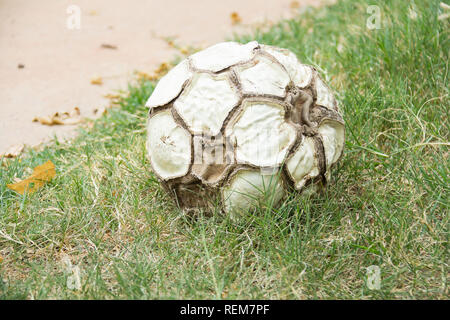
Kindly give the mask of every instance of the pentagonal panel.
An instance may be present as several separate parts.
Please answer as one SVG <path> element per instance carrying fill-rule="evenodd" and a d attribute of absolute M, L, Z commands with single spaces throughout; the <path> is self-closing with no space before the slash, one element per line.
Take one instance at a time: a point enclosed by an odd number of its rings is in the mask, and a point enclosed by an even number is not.
<path fill-rule="evenodd" d="M 192 74 L 189 68 L 187 60 L 184 60 L 168 72 L 165 76 L 161 78 L 154 90 L 152 94 L 147 101 L 146 106 L 151 108 L 161 106 L 166 104 L 178 96 L 182 89 L 185 82 L 190 78 Z"/>
<path fill-rule="evenodd" d="M 319 105 L 323 106 L 331 110 L 335 110 L 335 100 L 334 96 L 331 91 L 324 82 L 323 82 L 319 76 L 316 76 L 315 85 L 317 96 L 316 104 Z"/>
<path fill-rule="evenodd" d="M 268 175 L 264 175 L 258 170 L 241 169 L 236 174 L 231 177 L 228 185 L 223 188 L 222 194 L 225 211 L 234 215 L 239 215 L 258 205 L 275 205 L 281 200 L 285 193 L 285 189 L 283 188 L 279 174 Z"/>
<path fill-rule="evenodd" d="M 255 40 L 244 45 L 234 42 L 222 42 L 194 54 L 190 58 L 194 67 L 198 69 L 216 72 L 220 71 L 233 65 L 238 63 L 250 60 L 254 54 L 254 49 L 258 47 L 259 45 Z"/>
<path fill-rule="evenodd" d="M 191 159 L 191 137 L 189 133 L 175 122 L 170 111 L 171 110 L 164 110 L 153 115 L 148 122 L 147 135 L 147 147 L 152 167 L 156 174 L 163 179 L 166 180 L 183 176 L 188 173 Z"/>
<path fill-rule="evenodd" d="M 331 165 L 337 161 L 341 155 L 344 145 L 345 134 L 345 130 L 344 125 L 340 123 L 335 121 L 326 120 L 321 123 L 317 131 L 321 134 L 325 152 L 327 171 Z"/>
<path fill-rule="evenodd" d="M 242 105 L 241 113 L 229 124 L 226 130 L 226 135 L 236 144 L 236 157 L 237 163 L 247 163 L 259 166 L 276 167 L 282 164 L 289 149 L 294 144 L 296 137 L 296 130 L 290 124 L 286 123 L 284 118 L 285 110 L 283 106 L 271 101 L 257 101 L 245 100 Z"/>
<path fill-rule="evenodd" d="M 211 135 L 215 135 L 219 133 L 223 123 L 228 114 L 237 104 L 239 100 L 239 96 L 228 79 L 227 74 L 213 75 L 206 73 L 199 73 L 194 75 L 192 81 L 175 102 L 173 106 L 186 123 L 191 131 L 197 134 L 204 133 Z"/>
<path fill-rule="evenodd" d="M 238 67 L 242 90 L 246 93 L 263 95 L 268 94 L 281 97 L 285 97 L 285 90 L 290 81 L 290 77 L 281 65 L 262 55 L 255 58 L 252 62 L 245 66 Z"/>
<path fill-rule="evenodd" d="M 296 86 L 303 88 L 309 85 L 312 79 L 313 73 L 311 67 L 301 64 L 298 60 L 294 53 L 286 49 L 283 49 L 271 46 L 263 45 L 262 48 L 271 55 L 275 58 L 282 64 L 289 74 L 291 79 Z"/>
<path fill-rule="evenodd" d="M 302 189 L 308 179 L 315 177 L 319 175 L 319 170 L 318 163 L 317 159 L 315 155 L 315 144 L 313 138 L 304 136 L 301 143 L 292 156 L 286 163 L 286 167 L 290 176 L 294 180 L 295 184 L 295 188 L 298 190 Z"/>

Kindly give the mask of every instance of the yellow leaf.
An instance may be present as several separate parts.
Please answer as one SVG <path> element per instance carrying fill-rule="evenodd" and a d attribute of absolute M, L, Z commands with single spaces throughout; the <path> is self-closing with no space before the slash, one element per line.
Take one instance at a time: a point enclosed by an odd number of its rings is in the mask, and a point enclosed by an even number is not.
<path fill-rule="evenodd" d="M 175 47 L 175 42 L 174 44 L 173 40 L 168 40 L 167 43 L 169 46 L 174 47 Z"/>
<path fill-rule="evenodd" d="M 293 9 L 297 9 L 301 6 L 300 5 L 298 1 L 292 1 L 290 4 L 290 8 Z"/>
<path fill-rule="evenodd" d="M 56 174 L 55 165 L 49 160 L 45 163 L 39 166 L 35 167 L 31 176 L 24 180 L 17 182 L 13 184 L 8 184 L 7 186 L 8 188 L 17 192 L 23 195 L 27 190 L 30 194 L 36 191 L 40 188 L 47 182 L 51 180 Z"/>
<path fill-rule="evenodd" d="M 105 94 L 104 97 L 110 100 L 116 100 L 120 98 L 121 96 L 119 94 L 115 94 L 107 93 L 109 94 Z"/>
<path fill-rule="evenodd" d="M 2 263 L 3 262 L 3 258 L 0 254 L 0 263 Z"/>
<path fill-rule="evenodd" d="M 189 53 L 189 49 L 187 47 L 183 47 L 178 50 L 183 54 L 186 55 Z"/>
<path fill-rule="evenodd" d="M 103 81 L 101 77 L 100 76 L 96 76 L 96 77 L 91 78 L 90 83 L 95 85 L 99 85 L 103 84 Z"/>
<path fill-rule="evenodd" d="M 145 72 L 137 71 L 136 73 L 138 78 L 141 80 L 150 80 L 150 81 L 158 79 L 156 75 L 149 75 L 149 74 Z"/>
<path fill-rule="evenodd" d="M 159 66 L 154 72 L 153 74 L 149 74 L 145 72 L 139 71 L 137 71 L 135 72 L 138 78 L 138 79 L 143 80 L 151 80 L 149 81 L 155 80 L 161 77 L 166 74 L 169 70 L 170 68 L 170 64 L 165 62 L 164 62 L 159 65 Z"/>
<path fill-rule="evenodd" d="M 57 112 L 50 116 L 46 116 L 36 117 L 33 120 L 33 122 L 38 122 L 44 125 L 50 125 L 48 126 L 57 125 L 70 125 L 77 124 L 83 121 L 80 111 L 78 107 L 75 107 L 72 111 L 68 112 Z"/>
<path fill-rule="evenodd" d="M 155 75 L 159 77 L 167 73 L 170 67 L 168 63 L 162 62 L 159 67 L 155 71 Z"/>
<path fill-rule="evenodd" d="M 242 20 L 240 16 L 237 12 L 232 12 L 230 16 L 231 20 L 233 25 L 238 24 L 242 22 Z"/>

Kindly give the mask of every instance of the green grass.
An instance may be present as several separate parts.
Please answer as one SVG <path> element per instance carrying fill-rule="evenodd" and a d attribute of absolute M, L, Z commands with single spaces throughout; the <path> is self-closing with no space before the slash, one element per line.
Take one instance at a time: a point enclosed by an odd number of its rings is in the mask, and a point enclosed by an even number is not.
<path fill-rule="evenodd" d="M 145 127 L 147 111 L 143 106 L 155 84 L 147 80 L 131 85 L 129 95 L 120 100 L 120 108 L 112 110 L 89 129 L 83 129 L 73 143 L 53 142 L 40 151 L 30 150 L 20 158 L 0 161 L 0 276 L 0 298 L 68 299 L 243 298 L 296 299 L 448 299 L 449 259 L 448 243 L 449 207 L 449 20 L 438 21 L 439 1 L 416 1 L 417 19 L 408 16 L 409 1 L 340 1 L 334 6 L 308 10 L 301 16 L 238 40 L 245 41 L 253 39 L 291 49 L 304 62 L 318 67 L 337 91 L 345 116 L 347 132 L 345 154 L 332 176 L 328 189 L 320 196 L 309 198 L 292 195 L 278 208 L 260 208 L 256 213 L 236 222 L 220 214 L 212 217 L 183 215 L 162 190 L 150 169 L 145 147 Z M 21 196 L 6 188 L 6 184 L 28 175 L 26 170 L 51 159 L 57 167 L 57 177 L 34 195 Z M 65 254 L 81 269 L 81 290 L 75 291 L 67 288 L 67 275 L 61 261 Z M 367 6 L 379 3 L 383 20 L 381 30 L 366 29 Z M 381 290 L 370 290 L 366 284 L 366 269 L 373 264 L 381 269 Z"/>

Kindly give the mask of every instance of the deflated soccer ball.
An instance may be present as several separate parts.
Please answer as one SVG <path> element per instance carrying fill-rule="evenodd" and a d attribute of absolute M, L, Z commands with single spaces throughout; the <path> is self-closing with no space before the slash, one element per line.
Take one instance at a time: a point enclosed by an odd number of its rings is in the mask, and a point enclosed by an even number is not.
<path fill-rule="evenodd" d="M 152 169 L 167 191 L 171 193 L 179 206 L 184 209 L 204 209 L 221 208 L 224 212 L 233 216 L 250 211 L 260 205 L 277 205 L 289 190 L 314 192 L 318 187 L 325 185 L 330 178 L 330 170 L 339 159 L 343 151 L 344 141 L 344 122 L 333 94 L 314 67 L 300 63 L 294 54 L 288 50 L 261 44 L 253 41 L 246 44 L 223 42 L 196 53 L 181 62 L 160 80 L 146 105 L 150 108 L 148 124 L 147 149 Z"/>

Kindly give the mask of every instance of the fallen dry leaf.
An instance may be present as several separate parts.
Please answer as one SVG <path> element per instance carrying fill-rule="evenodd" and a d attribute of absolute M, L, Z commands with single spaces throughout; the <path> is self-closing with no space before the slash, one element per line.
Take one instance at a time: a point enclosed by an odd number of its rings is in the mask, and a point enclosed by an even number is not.
<path fill-rule="evenodd" d="M 231 21 L 233 25 L 238 24 L 242 22 L 242 20 L 240 16 L 237 12 L 232 12 L 230 16 L 231 20 Z"/>
<path fill-rule="evenodd" d="M 152 75 L 145 72 L 140 71 L 136 71 L 135 73 L 140 80 L 149 80 L 151 81 L 156 80 L 166 74 L 170 68 L 170 65 L 171 64 L 163 62 L 165 63 L 161 63 L 157 69 L 156 69 Z"/>
<path fill-rule="evenodd" d="M 111 100 L 116 100 L 120 98 L 121 96 L 119 94 L 115 94 L 107 93 L 109 94 L 105 94 L 104 97 Z"/>
<path fill-rule="evenodd" d="M 189 54 L 189 49 L 186 47 L 182 47 L 179 49 L 180 53 L 181 53 L 185 55 Z"/>
<path fill-rule="evenodd" d="M 50 160 L 45 163 L 41 165 L 34 168 L 33 170 L 33 174 L 29 177 L 21 181 L 17 182 L 13 184 L 7 184 L 8 188 L 17 192 L 23 195 L 27 190 L 30 194 L 36 191 L 40 188 L 47 182 L 51 180 L 56 174 L 55 165 Z"/>
<path fill-rule="evenodd" d="M 175 47 L 175 44 L 173 40 L 167 40 L 167 44 L 171 47 Z"/>
<path fill-rule="evenodd" d="M 3 258 L 0 254 L 0 263 L 2 263 L 3 262 Z"/>
<path fill-rule="evenodd" d="M 12 146 L 2 155 L 0 155 L 0 157 L 11 158 L 17 157 L 23 150 L 24 149 L 24 145 L 22 144 L 18 144 L 13 146 Z"/>
<path fill-rule="evenodd" d="M 103 83 L 103 81 L 101 77 L 100 76 L 96 76 L 92 78 L 91 77 L 90 83 L 96 85 L 102 85 Z"/>
<path fill-rule="evenodd" d="M 103 43 L 102 45 L 101 43 L 101 48 L 110 49 L 115 49 L 113 50 L 117 49 L 117 46 L 115 45 Z"/>
<path fill-rule="evenodd" d="M 143 80 L 148 80 L 152 81 L 157 79 L 157 76 L 155 75 L 151 75 L 145 72 L 140 71 L 136 71 L 136 76 L 137 74 L 138 79 Z"/>
<path fill-rule="evenodd" d="M 296 9 L 300 7 L 300 5 L 298 1 L 292 1 L 290 4 L 290 8 L 292 9 Z"/>
<path fill-rule="evenodd" d="M 99 115 L 103 115 L 107 113 L 108 111 L 107 112 L 107 107 L 101 106 L 103 107 L 100 107 L 93 110 L 94 114 Z"/>
<path fill-rule="evenodd" d="M 169 69 L 170 65 L 167 63 L 164 62 L 159 65 L 158 69 L 155 70 L 155 75 L 157 76 L 161 76 L 167 73 Z"/>
<path fill-rule="evenodd" d="M 38 122 L 44 125 L 70 125 L 77 124 L 83 121 L 83 119 L 79 116 L 81 115 L 80 111 L 78 107 L 75 107 L 72 111 L 68 112 L 57 112 L 50 116 L 36 117 L 31 121 L 36 122 Z"/>
<path fill-rule="evenodd" d="M 106 108 L 111 108 L 112 106 L 117 105 L 120 103 L 120 100 L 122 96 L 119 94 L 105 94 L 104 97 L 110 100 L 110 105 Z"/>

